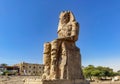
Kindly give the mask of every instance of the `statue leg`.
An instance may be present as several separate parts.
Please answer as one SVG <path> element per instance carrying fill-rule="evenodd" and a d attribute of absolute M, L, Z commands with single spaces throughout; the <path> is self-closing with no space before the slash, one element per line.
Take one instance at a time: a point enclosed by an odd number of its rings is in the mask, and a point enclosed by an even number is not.
<path fill-rule="evenodd" d="M 55 40 L 51 42 L 51 64 L 50 75 L 51 79 L 57 79 L 58 77 L 58 57 L 59 45 L 59 41 L 57 40 Z"/>
<path fill-rule="evenodd" d="M 50 68 L 51 58 L 50 53 L 51 55 L 51 44 L 49 43 L 45 43 L 44 46 L 44 52 L 43 50 L 44 54 L 44 57 L 43 55 L 44 59 L 44 74 L 42 75 L 42 79 L 49 79 L 50 72 Z"/>
<path fill-rule="evenodd" d="M 67 77 L 66 65 L 67 61 L 66 49 L 65 42 L 62 42 L 61 47 L 61 58 L 60 71 L 60 79 L 66 79 Z"/>

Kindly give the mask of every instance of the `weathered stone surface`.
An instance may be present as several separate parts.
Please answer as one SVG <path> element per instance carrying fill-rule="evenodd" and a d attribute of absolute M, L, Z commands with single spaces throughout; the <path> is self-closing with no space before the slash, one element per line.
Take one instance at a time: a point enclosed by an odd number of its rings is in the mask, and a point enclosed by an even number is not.
<path fill-rule="evenodd" d="M 57 34 L 58 32 L 58 38 L 52 41 L 53 42 L 45 43 L 44 48 L 44 63 L 45 67 L 44 74 L 48 74 L 46 75 L 47 76 L 43 75 L 43 79 L 48 79 L 46 80 L 53 79 L 84 79 L 81 68 L 81 58 L 80 51 L 78 47 L 76 47 L 75 43 L 78 39 L 79 31 L 79 25 L 77 21 L 75 19 L 74 15 L 69 11 L 64 11 L 66 12 L 61 12 L 60 17 L 58 28 Z"/>
<path fill-rule="evenodd" d="M 51 58 L 51 45 L 48 41 L 48 43 L 45 43 L 44 46 L 44 66 L 45 64 L 44 69 L 44 74 L 42 76 L 43 79 L 49 79 L 50 72 L 50 68 Z"/>
<path fill-rule="evenodd" d="M 78 22 L 76 22 L 74 15 L 73 16 L 72 12 L 68 11 L 64 11 L 66 12 L 61 12 L 60 17 L 58 28 L 57 34 L 58 32 L 58 38 L 61 39 L 72 41 L 77 41 L 78 39 L 79 30 L 79 26 Z"/>
<path fill-rule="evenodd" d="M 16 64 L 13 66 L 18 66 L 19 68 L 19 73 L 20 75 L 33 76 L 42 76 L 43 75 L 44 65 L 42 64 L 38 64 L 28 63 L 23 62 Z"/>

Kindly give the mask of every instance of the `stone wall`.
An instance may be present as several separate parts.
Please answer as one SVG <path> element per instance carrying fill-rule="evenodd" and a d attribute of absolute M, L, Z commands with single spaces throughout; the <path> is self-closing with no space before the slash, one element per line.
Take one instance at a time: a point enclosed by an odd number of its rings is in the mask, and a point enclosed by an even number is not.
<path fill-rule="evenodd" d="M 16 64 L 13 66 L 18 66 L 19 67 L 19 71 L 20 75 L 29 75 L 38 76 L 36 75 L 42 76 L 44 68 L 44 65 L 42 64 L 36 64 L 21 62 L 23 63 Z"/>

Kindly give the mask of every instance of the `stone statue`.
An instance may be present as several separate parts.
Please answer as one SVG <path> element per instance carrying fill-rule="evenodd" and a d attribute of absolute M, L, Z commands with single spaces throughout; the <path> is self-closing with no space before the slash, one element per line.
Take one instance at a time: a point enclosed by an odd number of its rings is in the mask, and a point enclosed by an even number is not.
<path fill-rule="evenodd" d="M 71 11 L 70 13 L 69 11 L 67 12 L 66 10 L 65 12 L 61 12 L 60 17 L 60 19 L 58 29 L 58 33 L 57 31 L 58 35 L 58 39 L 62 39 L 66 40 L 75 41 L 73 42 L 77 41 L 79 32 L 79 26 L 77 22 L 76 22 L 74 17 Z"/>
<path fill-rule="evenodd" d="M 77 21 L 76 21 L 74 16 L 72 12 L 70 11 L 65 11 L 60 13 L 58 28 L 57 32 L 58 36 L 58 38 L 50 42 L 45 43 L 44 46 L 43 56 L 44 60 L 44 72 L 42 76 L 42 79 L 31 79 L 25 80 L 25 84 L 90 84 L 90 82 L 86 80 L 85 79 L 82 72 L 81 65 L 81 58 L 80 49 L 76 46 L 75 42 L 78 40 L 79 30 L 79 25 Z"/>
<path fill-rule="evenodd" d="M 75 18 L 72 12 L 70 11 L 63 11 L 65 12 L 61 12 L 60 16 L 59 19 L 60 17 L 58 28 L 57 34 L 58 32 L 58 38 L 54 40 L 51 42 L 45 43 L 44 46 L 44 63 L 45 67 L 44 70 L 43 79 L 47 80 L 54 79 L 54 80 L 57 79 L 84 79 L 84 77 L 82 73 L 81 64 L 81 58 L 80 51 L 78 47 L 76 47 L 75 43 L 78 39 L 79 31 L 79 26 L 78 22 L 76 22 Z"/>

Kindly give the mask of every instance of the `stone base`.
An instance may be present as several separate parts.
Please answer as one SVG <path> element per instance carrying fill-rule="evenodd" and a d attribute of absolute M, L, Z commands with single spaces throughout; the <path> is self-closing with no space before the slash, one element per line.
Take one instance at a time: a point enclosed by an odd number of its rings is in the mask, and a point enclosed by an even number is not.
<path fill-rule="evenodd" d="M 75 80 L 48 80 L 34 79 L 26 79 L 24 84 L 90 84 L 89 81 L 77 79 Z"/>

